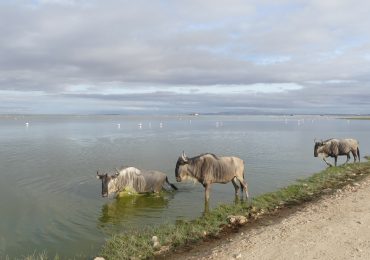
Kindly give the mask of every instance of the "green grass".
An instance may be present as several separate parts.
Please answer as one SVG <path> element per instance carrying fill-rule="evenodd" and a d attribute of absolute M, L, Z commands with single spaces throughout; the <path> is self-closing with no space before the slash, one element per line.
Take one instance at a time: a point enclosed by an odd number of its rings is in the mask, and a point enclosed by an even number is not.
<path fill-rule="evenodd" d="M 53 257 L 49 257 L 46 251 L 39 253 L 36 252 L 31 255 L 25 256 L 21 258 L 11 258 L 7 256 L 6 255 L 5 260 L 9 260 L 11 259 L 15 260 L 19 259 L 26 260 L 60 260 L 61 258 L 57 255 L 56 255 Z"/>
<path fill-rule="evenodd" d="M 125 259 L 136 258 L 143 259 L 153 257 L 156 251 L 153 248 L 151 240 L 152 236 L 157 236 L 161 245 L 173 249 L 202 240 L 206 237 L 211 237 L 216 236 L 228 226 L 227 219 L 228 215 L 241 215 L 246 216 L 250 219 L 258 218 L 262 215 L 271 213 L 280 208 L 301 204 L 319 197 L 324 193 L 330 192 L 362 179 L 370 174 L 370 162 L 358 164 L 350 164 L 343 166 L 328 168 L 305 179 L 301 179 L 289 186 L 278 190 L 274 192 L 267 193 L 254 198 L 250 203 L 242 202 L 230 205 L 221 205 L 214 209 L 204 216 L 191 221 L 181 221 L 174 224 L 165 224 L 160 226 L 148 228 L 144 230 L 132 230 L 122 234 L 113 236 L 103 247 L 100 255 L 108 259 Z"/>

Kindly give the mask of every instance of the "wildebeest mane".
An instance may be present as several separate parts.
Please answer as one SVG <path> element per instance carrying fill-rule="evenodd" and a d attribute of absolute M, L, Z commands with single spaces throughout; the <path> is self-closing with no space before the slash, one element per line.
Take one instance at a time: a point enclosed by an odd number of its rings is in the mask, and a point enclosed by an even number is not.
<path fill-rule="evenodd" d="M 219 159 L 219 157 L 212 153 L 205 153 L 201 154 L 197 156 L 190 158 L 188 158 L 189 161 L 193 161 L 199 159 L 199 158 L 204 156 L 209 155 L 215 158 L 215 159 Z"/>
<path fill-rule="evenodd" d="M 116 175 L 115 185 L 118 190 L 122 190 L 128 188 L 134 189 L 138 192 L 145 192 L 146 185 L 146 181 L 140 170 L 136 168 L 132 167 L 121 167 L 119 171 L 119 174 Z"/>

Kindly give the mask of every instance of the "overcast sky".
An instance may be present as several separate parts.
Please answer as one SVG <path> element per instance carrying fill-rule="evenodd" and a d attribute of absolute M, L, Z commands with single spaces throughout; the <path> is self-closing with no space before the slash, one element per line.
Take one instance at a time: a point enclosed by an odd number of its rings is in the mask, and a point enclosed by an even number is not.
<path fill-rule="evenodd" d="M 153 114 L 233 112 L 258 113 L 370 113 L 370 1 L 332 0 L 303 1 L 267 0 L 243 1 L 221 0 L 146 0 L 125 1 L 103 0 L 0 0 L 0 113 L 90 114 L 99 113 L 148 113 Z"/>

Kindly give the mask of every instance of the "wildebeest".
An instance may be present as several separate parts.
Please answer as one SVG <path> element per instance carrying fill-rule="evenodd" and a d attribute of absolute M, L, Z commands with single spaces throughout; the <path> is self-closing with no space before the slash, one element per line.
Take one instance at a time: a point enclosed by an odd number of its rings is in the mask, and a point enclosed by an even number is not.
<path fill-rule="evenodd" d="M 205 189 L 205 201 L 208 202 L 210 189 L 212 183 L 227 183 L 231 181 L 233 183 L 235 190 L 235 195 L 237 196 L 239 188 L 237 181 L 239 181 L 241 188 L 241 196 L 244 189 L 247 197 L 249 197 L 247 185 L 244 179 L 244 164 L 243 160 L 237 157 L 219 157 L 210 153 L 206 153 L 192 158 L 188 158 L 183 151 L 181 156 L 178 158 L 175 171 L 176 179 L 179 182 L 187 179 L 197 181 L 203 185 Z"/>
<path fill-rule="evenodd" d="M 102 174 L 97 173 L 97 178 L 102 181 L 102 196 L 106 197 L 113 194 L 117 194 L 125 190 L 131 190 L 138 193 L 148 193 L 153 192 L 158 193 L 163 189 L 168 190 L 170 189 L 177 190 L 177 187 L 169 182 L 167 176 L 163 173 L 158 171 L 150 170 L 140 170 L 134 167 L 122 167 L 119 171 L 117 168 L 115 173 L 109 176 L 108 173 Z"/>
<path fill-rule="evenodd" d="M 335 166 L 337 166 L 337 160 L 338 156 L 344 155 L 348 156 L 345 164 L 349 161 L 351 152 L 354 158 L 354 163 L 358 159 L 359 162 L 360 160 L 359 142 L 355 139 L 328 139 L 328 140 L 317 142 L 315 139 L 314 154 L 315 157 L 320 157 L 324 160 L 327 165 L 331 166 L 333 165 L 327 162 L 325 158 L 330 157 L 335 157 Z"/>

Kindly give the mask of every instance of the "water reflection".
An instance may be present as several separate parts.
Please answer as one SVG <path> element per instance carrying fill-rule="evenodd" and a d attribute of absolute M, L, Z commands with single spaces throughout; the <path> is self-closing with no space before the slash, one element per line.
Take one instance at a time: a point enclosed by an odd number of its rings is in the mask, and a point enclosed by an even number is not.
<path fill-rule="evenodd" d="M 234 201 L 234 205 L 238 205 L 238 204 L 242 205 L 244 204 L 248 206 L 250 206 L 252 201 L 251 199 L 244 198 L 244 196 L 235 195 L 234 198 L 233 203 Z M 202 213 L 202 216 L 205 217 L 210 213 L 211 208 L 209 202 L 206 200 L 204 200 L 204 209 Z"/>
<path fill-rule="evenodd" d="M 162 211 L 162 209 L 167 208 L 169 201 L 174 198 L 174 194 L 170 193 L 164 193 L 160 194 L 150 194 L 130 195 L 126 195 L 118 198 L 108 203 L 103 205 L 101 211 L 101 215 L 99 218 L 99 222 L 101 226 L 105 226 L 107 224 L 112 224 L 116 225 L 127 221 L 131 218 L 133 218 L 139 215 L 147 215 L 149 216 L 154 213 L 152 212 L 157 210 Z"/>

